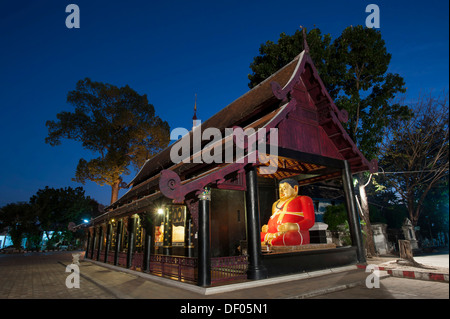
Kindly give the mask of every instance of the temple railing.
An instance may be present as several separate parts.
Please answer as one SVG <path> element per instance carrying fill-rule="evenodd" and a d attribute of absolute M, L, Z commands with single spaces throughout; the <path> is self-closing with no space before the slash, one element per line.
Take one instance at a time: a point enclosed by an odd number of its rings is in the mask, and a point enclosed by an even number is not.
<path fill-rule="evenodd" d="M 246 274 L 248 267 L 248 260 L 247 256 L 243 255 L 241 256 L 217 257 L 211 258 L 211 283 L 215 283 L 236 280 L 243 280 L 247 278 Z"/>
<path fill-rule="evenodd" d="M 126 267 L 127 265 L 127 252 L 119 252 L 118 257 L 118 264 L 119 266 L 123 266 Z"/>
<path fill-rule="evenodd" d="M 197 258 L 193 257 L 158 255 L 150 255 L 149 273 L 184 282 L 197 283 Z M 245 280 L 248 266 L 248 259 L 246 255 L 242 256 L 218 257 L 211 258 L 211 284 L 230 281 L 241 280 Z M 132 256 L 131 269 L 139 271 L 144 271 L 144 254 L 141 252 L 135 252 Z M 118 266 L 127 267 L 127 252 L 119 252 L 118 259 Z M 109 251 L 107 262 L 111 264 L 114 262 L 115 251 Z M 100 261 L 104 262 L 104 252 L 100 252 Z M 97 252 L 95 249 L 93 259 L 96 260 Z"/>
<path fill-rule="evenodd" d="M 112 263 L 110 264 L 114 263 L 114 259 L 115 253 L 114 251 L 109 251 L 108 254 L 108 258 L 106 262 L 108 263 Z"/>
<path fill-rule="evenodd" d="M 185 281 L 189 282 L 196 283 L 197 263 L 197 258 L 178 256 L 152 255 L 150 257 L 150 273 L 167 277 L 181 281 Z"/>
<path fill-rule="evenodd" d="M 141 252 L 135 252 L 132 258 L 131 269 L 138 270 L 142 271 L 143 269 L 143 253 Z"/>

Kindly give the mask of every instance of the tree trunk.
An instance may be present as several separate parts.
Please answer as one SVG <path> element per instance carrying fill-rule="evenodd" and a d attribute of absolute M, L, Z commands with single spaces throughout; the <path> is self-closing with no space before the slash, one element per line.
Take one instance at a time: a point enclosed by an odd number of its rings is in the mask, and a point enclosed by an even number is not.
<path fill-rule="evenodd" d="M 413 227 L 412 230 L 414 233 L 415 236 L 415 227 L 416 227 L 418 223 L 419 207 L 414 207 L 414 194 L 410 193 L 408 193 L 408 202 L 407 207 L 410 221 L 411 221 Z"/>
<path fill-rule="evenodd" d="M 415 219 L 415 207 L 414 203 L 415 199 L 415 194 L 411 191 L 410 190 L 407 194 L 407 204 L 406 204 L 410 221 L 412 222 L 413 226 L 415 226 L 417 225 L 417 221 Z"/>
<path fill-rule="evenodd" d="M 406 240 L 398 240 L 399 248 L 399 252 L 400 258 L 411 262 L 414 262 L 413 254 L 412 251 L 410 241 Z"/>
<path fill-rule="evenodd" d="M 118 200 L 119 191 L 120 187 L 119 185 L 120 185 L 121 180 L 119 179 L 112 185 L 110 186 L 112 187 L 111 200 L 110 204 L 112 204 Z"/>
<path fill-rule="evenodd" d="M 433 268 L 426 266 L 423 265 L 415 261 L 413 255 L 411 244 L 409 240 L 398 240 L 399 250 L 399 255 L 400 259 L 396 261 L 398 262 L 397 263 L 408 266 L 423 268 L 428 269 L 433 269 Z"/>
<path fill-rule="evenodd" d="M 361 216 L 365 223 L 363 227 L 365 234 L 365 244 L 368 256 L 370 257 L 376 255 L 375 244 L 373 238 L 373 232 L 371 226 L 369 215 L 369 206 L 367 197 L 363 180 L 363 175 L 359 173 L 358 178 L 359 191 L 361 202 Z"/>

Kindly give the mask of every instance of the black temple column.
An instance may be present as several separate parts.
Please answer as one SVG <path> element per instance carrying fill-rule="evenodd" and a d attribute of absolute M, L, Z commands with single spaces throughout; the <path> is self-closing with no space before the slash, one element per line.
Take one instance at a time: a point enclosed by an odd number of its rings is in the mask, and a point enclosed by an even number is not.
<path fill-rule="evenodd" d="M 170 206 L 164 208 L 164 225 L 163 246 L 163 254 L 166 255 L 171 255 L 172 253 L 172 231 L 173 227 L 172 220 L 172 210 Z"/>
<path fill-rule="evenodd" d="M 154 225 L 153 220 L 151 214 L 151 212 L 147 212 L 147 213 L 143 215 L 143 225 L 145 232 L 144 252 L 143 269 L 144 272 L 149 272 L 150 270 L 150 263 L 151 255 L 154 254 L 154 242 L 155 244 L 154 235 Z"/>
<path fill-rule="evenodd" d="M 128 224 L 129 228 L 128 235 L 128 240 L 127 259 L 127 263 L 126 267 L 131 269 L 134 250 L 135 242 L 135 234 L 136 222 L 136 218 L 133 214 L 133 216 L 129 217 Z"/>
<path fill-rule="evenodd" d="M 105 252 L 105 254 L 103 262 L 107 263 L 108 261 L 108 257 L 109 251 L 111 244 L 112 229 L 112 225 L 110 222 L 107 224 L 106 235 Z"/>
<path fill-rule="evenodd" d="M 102 250 L 103 235 L 103 228 L 101 225 L 99 228 L 99 236 L 97 248 L 97 254 L 96 259 L 98 262 L 100 258 L 101 248 Z"/>
<path fill-rule="evenodd" d="M 184 239 L 185 245 L 185 256 L 188 257 L 193 257 L 194 255 L 193 248 L 194 250 L 194 245 L 193 241 L 194 241 L 193 235 L 194 237 L 193 230 L 193 224 L 192 219 L 190 213 L 186 212 L 186 209 L 185 211 L 185 221 L 184 225 L 185 231 L 185 241 Z"/>
<path fill-rule="evenodd" d="M 119 220 L 117 223 L 116 237 L 115 248 L 114 261 L 114 265 L 118 266 L 119 255 L 121 242 L 122 232 L 122 220 Z"/>
<path fill-rule="evenodd" d="M 362 263 L 366 262 L 364 245 L 363 242 L 358 213 L 356 207 L 354 190 L 352 177 L 350 167 L 347 161 L 344 161 L 344 168 L 342 171 L 342 177 L 348 215 L 350 232 L 352 241 L 352 245 L 357 247 L 357 256 L 358 262 Z"/>
<path fill-rule="evenodd" d="M 259 203 L 256 168 L 252 166 L 246 170 L 246 182 L 247 186 L 246 197 L 247 231 L 248 253 L 248 262 L 249 262 L 247 274 L 247 279 L 257 280 L 267 278 L 267 271 L 262 262 L 261 244 L 260 233 L 260 220 Z"/>
<path fill-rule="evenodd" d="M 211 259 L 210 216 L 210 203 L 211 197 L 209 188 L 205 188 L 204 192 L 199 196 L 200 201 L 199 205 L 198 240 L 198 286 L 206 287 L 211 285 Z"/>
<path fill-rule="evenodd" d="M 87 242 L 86 247 L 85 258 L 89 258 L 90 248 L 90 244 L 92 243 L 90 243 L 92 239 L 91 235 L 91 231 L 88 227 L 87 232 Z"/>
<path fill-rule="evenodd" d="M 94 257 L 94 252 L 96 243 L 97 233 L 97 229 L 94 227 L 91 246 L 91 254 L 90 259 L 93 259 Z"/>

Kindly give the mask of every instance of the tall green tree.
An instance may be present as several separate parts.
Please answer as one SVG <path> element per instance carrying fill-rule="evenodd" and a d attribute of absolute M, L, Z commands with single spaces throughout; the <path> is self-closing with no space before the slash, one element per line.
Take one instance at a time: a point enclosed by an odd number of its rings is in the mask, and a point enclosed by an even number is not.
<path fill-rule="evenodd" d="M 85 195 L 85 190 L 81 187 L 72 188 L 70 187 L 54 189 L 47 186 L 43 189 L 38 190 L 35 195 L 31 197 L 29 202 L 33 215 L 37 218 L 39 226 L 40 234 L 45 233 L 48 239 L 47 246 L 48 248 L 56 246 L 64 241 L 68 242 L 72 239 L 74 234 L 68 227 L 69 223 L 80 224 L 83 219 L 89 219 L 97 216 L 100 214 L 98 202 Z M 39 235 L 39 239 L 43 238 Z"/>
<path fill-rule="evenodd" d="M 250 66 L 252 73 L 248 75 L 249 81 L 248 87 L 252 88 L 260 83 L 290 62 L 303 50 L 304 40 L 303 32 L 298 30 L 292 35 L 288 35 L 283 32 L 276 43 L 272 41 L 268 41 L 260 46 L 259 51 L 259 55 L 255 57 Z M 330 67 L 332 58 L 330 48 L 332 38 L 330 34 L 323 34 L 318 28 L 314 28 L 306 33 L 306 39 L 310 50 L 310 54 L 330 94 L 336 94 L 336 82 L 334 78 L 329 76 Z"/>
<path fill-rule="evenodd" d="M 385 43 L 379 31 L 359 26 L 346 28 L 338 38 L 331 42 L 329 35 L 322 36 L 320 30 L 316 28 L 306 34 L 311 56 L 330 95 L 339 109 L 345 109 L 349 115 L 349 121 L 344 124 L 348 133 L 368 160 L 376 158 L 383 137 L 381 133 L 383 129 L 390 121 L 399 117 L 407 117 L 409 112 L 407 107 L 391 102 L 397 95 L 405 92 L 404 81 L 400 75 L 389 73 L 388 69 L 391 57 L 386 48 Z M 281 35 L 278 43 L 268 42 L 260 48 L 260 56 L 255 57 L 253 62 L 250 66 L 254 73 L 249 76 L 251 88 L 294 58 L 302 49 L 300 43 L 301 33 L 297 31 L 293 36 Z M 367 177 L 363 174 L 357 175 L 359 194 L 359 202 L 361 209 L 361 215 L 364 220 L 364 230 L 367 235 L 366 247 L 369 255 L 375 255 L 375 249 L 369 216 L 369 207 L 365 190 L 367 183 Z"/>
<path fill-rule="evenodd" d="M 421 213 L 429 207 L 424 204 L 430 192 L 446 178 L 448 182 L 449 162 L 449 120 L 448 91 L 445 97 L 439 98 L 431 95 L 419 98 L 411 107 L 415 114 L 409 119 L 398 119 L 388 125 L 385 134 L 385 139 L 381 149 L 382 155 L 382 168 L 392 174 L 386 174 L 384 183 L 395 191 L 400 196 L 402 203 L 408 208 L 409 218 L 415 227 L 418 223 Z M 436 200 L 440 197 L 434 194 Z"/>
<path fill-rule="evenodd" d="M 418 221 L 418 225 L 420 228 L 420 232 L 424 237 L 436 238 L 439 232 L 448 233 L 449 229 L 449 176 L 447 175 L 442 179 L 433 187 L 430 190 L 424 201 L 423 207 L 427 209 L 422 209 L 420 217 Z"/>
<path fill-rule="evenodd" d="M 78 225 L 83 219 L 95 217 L 99 214 L 99 205 L 96 201 L 85 195 L 85 190 L 81 187 L 74 188 L 70 187 L 55 189 L 47 186 L 43 189 L 39 189 L 30 199 L 30 204 L 34 213 L 37 217 L 42 231 L 46 232 L 49 238 L 49 231 L 67 231 L 68 223 L 73 222 Z"/>
<path fill-rule="evenodd" d="M 22 241 L 26 234 L 34 233 L 38 227 L 38 223 L 37 216 L 34 215 L 30 206 L 29 203 L 21 202 L 19 203 L 11 203 L 4 206 L 0 208 L 0 231 L 7 230 L 7 231 L 11 238 L 13 245 L 16 249 L 21 249 L 21 245 Z"/>
<path fill-rule="evenodd" d="M 336 105 L 349 113 L 349 119 L 346 125 L 346 129 L 353 141 L 357 143 L 358 147 L 368 159 L 377 158 L 383 137 L 381 133 L 388 124 L 399 118 L 407 118 L 410 114 L 408 107 L 401 104 L 392 102 L 398 94 L 406 92 L 404 79 L 400 75 L 387 72 L 392 57 L 387 51 L 384 41 L 379 30 L 359 26 L 346 28 L 330 47 L 333 65 L 330 69 L 331 75 L 335 80 L 339 91 L 334 98 Z"/>
<path fill-rule="evenodd" d="M 75 90 L 68 92 L 67 102 L 76 108 L 73 112 L 64 111 L 56 115 L 58 121 L 47 121 L 48 137 L 44 140 L 52 146 L 59 145 L 64 138 L 81 142 L 84 148 L 99 156 L 89 160 L 81 158 L 77 166 L 74 180 L 84 184 L 88 179 L 102 186 L 106 184 L 112 187 L 111 198 L 111 204 L 117 200 L 122 181 L 122 175 L 130 173 L 129 166 L 139 168 L 148 159 L 168 145 L 170 136 L 169 125 L 155 114 L 154 106 L 149 103 L 146 95 L 140 95 L 127 85 L 120 88 L 110 84 L 92 81 L 88 78 L 78 81 Z"/>
<path fill-rule="evenodd" d="M 397 103 L 391 103 L 397 95 L 406 92 L 404 80 L 400 75 L 389 73 L 388 69 L 392 54 L 388 53 L 380 32 L 374 29 L 358 26 L 346 28 L 330 47 L 335 65 L 331 70 L 340 90 L 334 99 L 337 106 L 348 111 L 349 119 L 345 124 L 347 132 L 367 159 L 377 158 L 380 146 L 383 140 L 383 129 L 394 120 L 401 118 L 407 118 L 410 114 L 408 107 Z M 361 211 L 361 216 L 365 223 L 364 230 L 367 235 L 366 248 L 369 255 L 375 255 L 375 248 L 370 220 L 370 210 L 365 188 L 368 184 L 367 174 L 361 173 L 357 175 L 359 194 L 359 203 Z"/>

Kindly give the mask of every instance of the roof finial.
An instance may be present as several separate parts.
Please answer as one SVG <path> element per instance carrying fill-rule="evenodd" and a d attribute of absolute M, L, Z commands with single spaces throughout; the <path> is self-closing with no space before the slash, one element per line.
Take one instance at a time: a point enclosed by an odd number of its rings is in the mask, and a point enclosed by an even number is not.
<path fill-rule="evenodd" d="M 197 113 L 197 104 L 196 106 L 197 100 L 197 94 L 195 94 L 195 99 L 194 110 L 194 114 L 192 119 L 195 121 L 196 119 L 197 121 L 196 111 Z"/>
<path fill-rule="evenodd" d="M 201 124 L 201 120 L 197 119 L 196 113 L 197 111 L 197 94 L 195 94 L 195 99 L 194 110 L 194 114 L 192 119 L 193 121 L 193 129 Z"/>
<path fill-rule="evenodd" d="M 301 31 L 302 29 L 303 37 L 303 48 L 305 52 L 306 50 L 306 53 L 309 53 L 309 47 L 307 42 L 306 29 L 301 26 L 300 27 Z"/>

